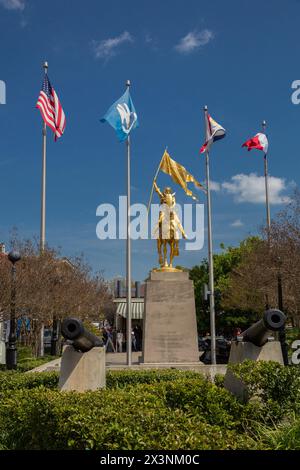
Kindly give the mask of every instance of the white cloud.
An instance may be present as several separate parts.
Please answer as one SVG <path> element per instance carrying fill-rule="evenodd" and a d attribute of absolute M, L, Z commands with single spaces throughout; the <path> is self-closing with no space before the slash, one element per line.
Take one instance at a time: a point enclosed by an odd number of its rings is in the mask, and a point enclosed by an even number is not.
<path fill-rule="evenodd" d="M 210 189 L 213 191 L 217 191 L 217 192 L 221 190 L 221 184 L 217 182 L 210 180 Z"/>
<path fill-rule="evenodd" d="M 9 10 L 24 10 L 25 6 L 25 0 L 0 0 L 0 5 Z"/>
<path fill-rule="evenodd" d="M 252 203 L 265 203 L 265 178 L 254 173 L 250 173 L 249 175 L 245 174 L 239 174 L 231 177 L 231 182 L 226 182 L 222 183 L 222 189 L 229 193 L 234 195 L 235 201 L 239 203 L 247 202 Z M 270 176 L 269 177 L 269 198 L 270 204 L 281 204 L 290 202 L 290 198 L 282 193 L 288 189 L 291 184 L 286 184 L 286 179 Z"/>
<path fill-rule="evenodd" d="M 217 192 L 221 191 L 222 188 L 221 183 L 214 181 L 210 180 L 210 190 L 213 191 Z M 205 189 L 206 187 L 206 180 L 202 180 L 204 181 L 201 181 L 202 187 L 203 185 Z M 203 191 L 199 187 L 195 185 L 195 189 L 199 190 L 197 191 Z"/>
<path fill-rule="evenodd" d="M 181 53 L 186 54 L 190 53 L 199 48 L 209 43 L 214 38 L 214 34 L 211 30 L 205 29 L 201 31 L 194 31 L 190 32 L 180 40 L 178 44 L 175 47 L 176 50 Z"/>
<path fill-rule="evenodd" d="M 242 220 L 238 219 L 236 220 L 232 223 L 230 225 L 233 227 L 238 228 L 244 226 L 244 223 L 240 221 Z"/>
<path fill-rule="evenodd" d="M 123 33 L 116 37 L 102 40 L 98 41 L 93 41 L 93 46 L 96 59 L 101 58 L 107 59 L 117 54 L 117 48 L 121 45 L 125 43 L 132 43 L 134 40 L 128 31 L 124 31 Z"/>

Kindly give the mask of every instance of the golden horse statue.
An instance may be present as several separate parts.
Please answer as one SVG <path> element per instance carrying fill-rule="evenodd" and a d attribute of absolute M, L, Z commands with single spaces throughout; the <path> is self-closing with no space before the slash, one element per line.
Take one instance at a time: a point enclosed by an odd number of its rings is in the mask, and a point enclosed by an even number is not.
<path fill-rule="evenodd" d="M 162 193 L 154 180 L 154 187 L 160 198 L 161 209 L 159 213 L 159 219 L 154 233 L 157 239 L 157 248 L 159 256 L 159 263 L 162 270 L 175 270 L 172 265 L 174 257 L 179 255 L 179 233 L 186 239 L 186 235 L 176 212 L 176 206 L 175 193 L 172 193 L 171 187 L 166 187 Z M 167 258 L 168 244 L 170 248 L 169 265 Z"/>

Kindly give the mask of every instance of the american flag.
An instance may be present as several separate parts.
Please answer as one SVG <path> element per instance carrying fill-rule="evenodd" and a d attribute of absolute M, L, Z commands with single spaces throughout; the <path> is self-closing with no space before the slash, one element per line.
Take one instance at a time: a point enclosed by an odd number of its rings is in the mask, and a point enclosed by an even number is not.
<path fill-rule="evenodd" d="M 36 107 L 40 109 L 41 114 L 44 121 L 52 130 L 54 133 L 55 140 L 62 136 L 64 132 L 66 123 L 65 116 L 63 109 L 57 95 L 55 91 L 52 87 L 46 73 L 44 79 L 42 86 L 39 97 L 37 102 Z"/>

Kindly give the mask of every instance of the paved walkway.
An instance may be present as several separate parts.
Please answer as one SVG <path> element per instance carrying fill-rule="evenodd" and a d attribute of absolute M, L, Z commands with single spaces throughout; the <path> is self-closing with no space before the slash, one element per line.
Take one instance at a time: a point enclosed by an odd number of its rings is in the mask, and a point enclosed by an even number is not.
<path fill-rule="evenodd" d="M 142 353 L 140 352 L 132 352 L 132 364 L 130 369 L 135 370 L 174 368 L 184 370 L 192 370 L 213 378 L 216 374 L 220 374 L 224 375 L 226 372 L 226 365 L 222 365 L 220 364 L 215 366 L 205 365 L 201 362 L 197 363 L 185 363 L 153 364 L 139 364 L 139 358 Z M 106 353 L 106 366 L 108 370 L 119 370 L 128 369 L 127 362 L 127 357 L 126 353 Z M 42 365 L 31 370 L 30 372 L 59 371 L 61 359 L 59 358 Z"/>

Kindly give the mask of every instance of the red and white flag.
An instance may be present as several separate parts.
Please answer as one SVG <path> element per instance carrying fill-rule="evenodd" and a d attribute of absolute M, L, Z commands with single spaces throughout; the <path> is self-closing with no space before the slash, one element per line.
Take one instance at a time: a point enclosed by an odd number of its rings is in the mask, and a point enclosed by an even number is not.
<path fill-rule="evenodd" d="M 268 150 L 268 140 L 265 134 L 263 133 L 257 133 L 254 137 L 248 140 L 244 143 L 243 143 L 242 147 L 247 147 L 248 151 L 255 149 L 261 150 L 266 154 Z"/>
<path fill-rule="evenodd" d="M 55 91 L 52 87 L 46 73 L 45 76 L 38 100 L 36 106 L 40 111 L 43 119 L 46 124 L 51 128 L 54 134 L 55 141 L 63 135 L 66 125 L 65 114 L 62 107 L 57 95 Z"/>

